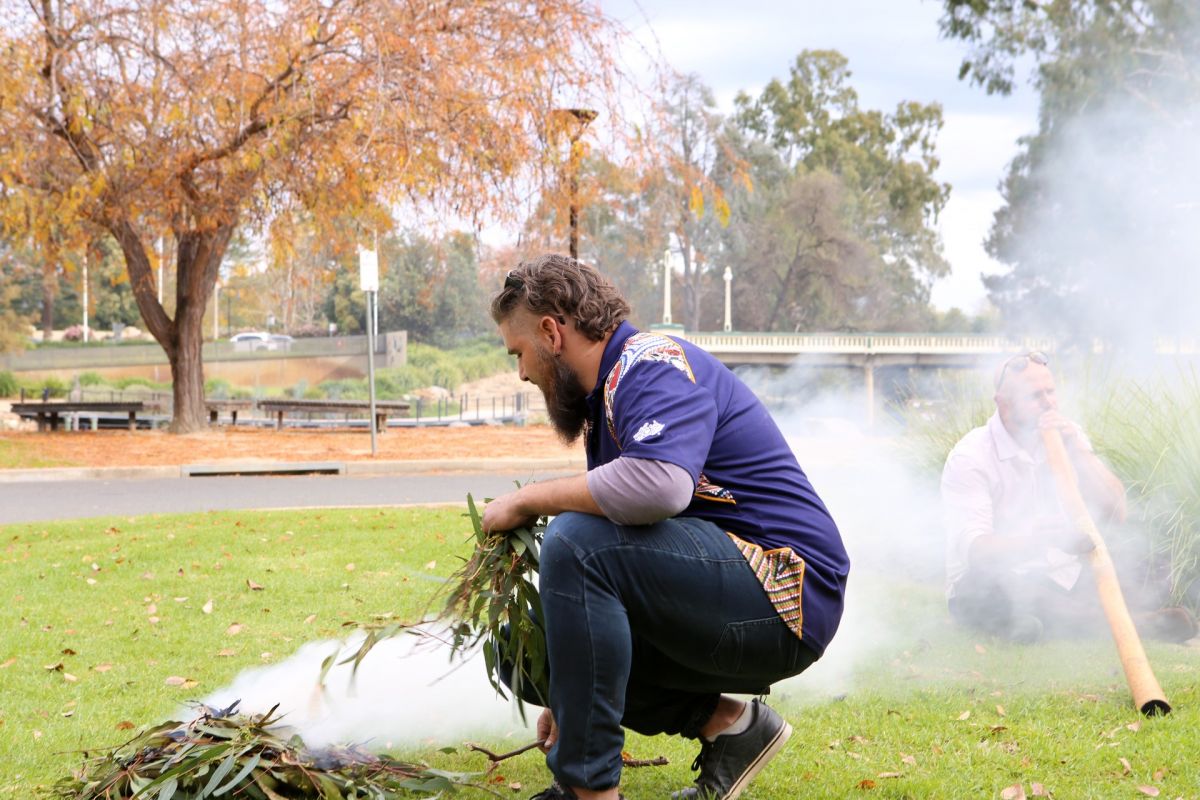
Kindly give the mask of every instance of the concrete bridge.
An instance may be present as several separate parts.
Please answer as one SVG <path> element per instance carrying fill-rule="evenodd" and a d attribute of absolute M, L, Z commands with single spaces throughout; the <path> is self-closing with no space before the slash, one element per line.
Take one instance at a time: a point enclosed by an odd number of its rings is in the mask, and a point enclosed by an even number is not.
<path fill-rule="evenodd" d="M 1014 338 L 995 334 L 883 333 L 832 333 L 686 332 L 679 325 L 653 325 L 653 330 L 686 339 L 710 352 L 730 367 L 750 365 L 859 368 L 863 370 L 867 406 L 866 417 L 868 426 L 873 425 L 875 410 L 875 370 L 881 368 L 983 368 L 1007 357 L 1036 350 L 1052 354 L 1056 349 L 1055 339 L 1045 337 Z M 1200 343 L 1195 340 L 1159 338 L 1152 344 L 1155 354 L 1168 357 L 1194 357 L 1200 354 Z M 1105 353 L 1103 343 L 1095 343 L 1093 353 Z"/>

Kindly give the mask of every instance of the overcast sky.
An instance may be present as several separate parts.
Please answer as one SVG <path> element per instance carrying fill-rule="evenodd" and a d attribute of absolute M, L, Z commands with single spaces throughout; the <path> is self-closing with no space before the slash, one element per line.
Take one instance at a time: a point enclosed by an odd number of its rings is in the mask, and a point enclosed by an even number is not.
<path fill-rule="evenodd" d="M 784 78 L 795 57 L 804 49 L 836 49 L 847 57 L 861 107 L 891 111 L 899 101 L 941 102 L 946 122 L 938 141 L 939 179 L 952 185 L 951 197 L 938 223 L 953 274 L 934 285 L 933 302 L 939 308 L 959 307 L 969 312 L 978 310 L 986 295 L 979 274 L 1002 269 L 982 249 L 994 211 L 1002 202 L 996 188 L 1017 148 L 1016 139 L 1036 129 L 1036 93 L 1024 87 L 1012 97 L 989 97 L 980 89 L 956 80 L 964 45 L 939 39 L 937 22 L 943 4 L 936 0 L 630 0 L 601 0 L 602 7 L 680 72 L 697 73 L 714 91 L 721 110 L 728 112 L 739 89 L 755 94 L 774 77 Z"/>

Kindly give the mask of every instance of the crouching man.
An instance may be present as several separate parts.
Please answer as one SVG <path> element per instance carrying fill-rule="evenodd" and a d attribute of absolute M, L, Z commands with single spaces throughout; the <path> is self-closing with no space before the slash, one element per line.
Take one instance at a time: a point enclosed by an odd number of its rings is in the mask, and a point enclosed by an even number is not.
<path fill-rule="evenodd" d="M 516 356 L 520 375 L 543 391 L 552 425 L 566 442 L 586 437 L 587 474 L 526 485 L 487 504 L 482 522 L 487 530 L 508 530 L 551 514 L 540 557 L 540 589 L 549 662 L 549 698 L 527 698 L 546 707 L 537 723 L 555 782 L 536 799 L 617 800 L 625 728 L 649 735 L 671 733 L 700 741 L 696 782 L 674 797 L 733 800 L 788 741 L 791 726 L 759 699 L 747 702 L 728 695 L 764 695 L 773 683 L 801 672 L 820 657 L 839 624 L 849 563 L 838 529 L 763 405 L 743 383 L 711 355 L 685 341 L 637 330 L 625 320 L 630 308 L 612 284 L 594 269 L 565 256 L 546 255 L 511 270 L 490 308 L 509 351 Z"/>

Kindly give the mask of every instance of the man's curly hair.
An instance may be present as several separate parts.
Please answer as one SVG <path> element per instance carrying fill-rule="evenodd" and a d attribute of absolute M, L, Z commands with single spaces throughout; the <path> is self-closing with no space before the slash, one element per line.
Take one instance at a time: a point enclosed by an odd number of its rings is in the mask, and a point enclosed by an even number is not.
<path fill-rule="evenodd" d="M 503 288 L 491 301 L 491 315 L 497 323 L 504 322 L 520 305 L 537 315 L 549 315 L 571 319 L 577 329 L 592 341 L 601 341 L 629 315 L 631 308 L 612 283 L 594 268 L 562 254 L 546 254 L 528 261 L 523 261 L 507 274 Z"/>

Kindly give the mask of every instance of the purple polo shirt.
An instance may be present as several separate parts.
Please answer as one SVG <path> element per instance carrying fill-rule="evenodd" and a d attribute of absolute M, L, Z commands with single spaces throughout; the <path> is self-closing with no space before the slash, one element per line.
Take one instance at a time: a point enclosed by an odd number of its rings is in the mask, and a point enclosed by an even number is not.
<path fill-rule="evenodd" d="M 617 328 L 605 348 L 597 384 L 587 398 L 591 414 L 586 438 L 589 470 L 621 456 L 670 462 L 686 470 L 697 484 L 692 501 L 681 515 L 707 519 L 740 539 L 769 551 L 787 548 L 804 562 L 801 602 L 803 613 L 802 640 L 821 654 L 840 622 L 849 563 L 838 529 L 767 410 L 749 388 L 715 357 L 688 342 L 652 333 L 640 333 L 626 321 Z"/>

